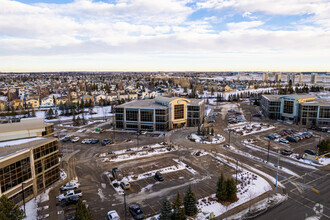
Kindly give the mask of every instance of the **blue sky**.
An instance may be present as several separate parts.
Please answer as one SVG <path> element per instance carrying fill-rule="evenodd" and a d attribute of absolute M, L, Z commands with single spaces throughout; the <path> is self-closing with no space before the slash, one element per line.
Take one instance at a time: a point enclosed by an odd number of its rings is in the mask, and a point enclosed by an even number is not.
<path fill-rule="evenodd" d="M 58 0 L 43 1 L 39 0 L 0 0 L 0 60 L 0 71 L 47 71 L 70 70 L 115 70 L 158 71 L 162 70 L 231 71 L 255 70 L 274 71 L 329 71 L 330 49 L 330 2 L 326 0 L 276 0 L 164 0 L 160 1 L 150 0 L 113 0 L 109 1 L 77 0 L 72 1 Z"/>

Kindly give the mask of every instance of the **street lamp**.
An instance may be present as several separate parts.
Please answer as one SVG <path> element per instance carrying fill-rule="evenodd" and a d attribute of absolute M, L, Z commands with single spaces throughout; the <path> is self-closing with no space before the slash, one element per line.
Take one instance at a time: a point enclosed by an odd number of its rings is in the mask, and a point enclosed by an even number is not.
<path fill-rule="evenodd" d="M 268 149 L 267 160 L 267 164 L 269 162 L 269 158 L 270 146 L 270 138 L 268 141 Z"/>
<path fill-rule="evenodd" d="M 127 218 L 127 214 L 126 201 L 126 193 L 124 192 L 123 196 L 124 194 L 124 213 L 125 211 L 124 215 L 124 219 L 126 220 Z"/>
<path fill-rule="evenodd" d="M 24 189 L 24 184 L 27 184 L 23 182 L 22 183 L 22 195 L 24 210 L 24 216 L 26 216 L 25 200 Z"/>
<path fill-rule="evenodd" d="M 235 157 L 236 163 L 236 186 L 237 184 L 237 180 L 238 166 L 238 161 Z"/>

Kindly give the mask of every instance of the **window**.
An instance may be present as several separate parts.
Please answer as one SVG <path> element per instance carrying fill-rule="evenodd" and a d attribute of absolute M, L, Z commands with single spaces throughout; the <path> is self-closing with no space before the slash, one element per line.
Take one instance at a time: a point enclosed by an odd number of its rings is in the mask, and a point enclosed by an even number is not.
<path fill-rule="evenodd" d="M 54 141 L 52 142 L 37 148 L 33 150 L 34 155 L 34 159 L 36 160 L 40 158 L 57 150 L 58 150 L 57 141 Z"/>
<path fill-rule="evenodd" d="M 188 106 L 188 111 L 199 111 L 199 106 Z"/>
<path fill-rule="evenodd" d="M 121 121 L 117 121 L 116 124 L 116 128 L 123 128 L 123 122 Z"/>
<path fill-rule="evenodd" d="M 115 113 L 124 113 L 124 108 L 117 108 L 119 107 L 115 108 Z"/>
<path fill-rule="evenodd" d="M 57 181 L 58 180 L 60 179 L 60 171 L 58 166 L 50 170 L 45 173 L 45 186 L 46 188 Z"/>
<path fill-rule="evenodd" d="M 156 122 L 166 122 L 166 117 L 164 116 L 160 116 L 156 115 Z"/>
<path fill-rule="evenodd" d="M 175 121 L 177 119 L 183 119 L 184 117 L 184 105 L 182 104 L 178 105 L 175 105 L 174 108 L 174 117 Z"/>
<path fill-rule="evenodd" d="M 141 130 L 153 130 L 153 126 L 151 125 L 141 125 Z"/>
<path fill-rule="evenodd" d="M 117 114 L 116 112 L 115 118 L 116 116 L 116 120 L 118 120 L 122 121 L 123 119 L 123 114 Z"/>
<path fill-rule="evenodd" d="M 156 109 L 155 112 L 156 110 L 156 115 L 165 115 L 166 113 L 166 111 L 162 109 Z"/>
<path fill-rule="evenodd" d="M 126 109 L 126 121 L 138 121 L 138 110 L 134 109 L 135 110 L 131 109 Z"/>
<path fill-rule="evenodd" d="M 292 101 L 284 101 L 284 107 L 283 112 L 289 114 L 293 114 L 293 110 L 294 102 Z"/>
<path fill-rule="evenodd" d="M 153 122 L 153 110 L 141 110 L 140 113 L 140 121 L 147 122 Z"/>

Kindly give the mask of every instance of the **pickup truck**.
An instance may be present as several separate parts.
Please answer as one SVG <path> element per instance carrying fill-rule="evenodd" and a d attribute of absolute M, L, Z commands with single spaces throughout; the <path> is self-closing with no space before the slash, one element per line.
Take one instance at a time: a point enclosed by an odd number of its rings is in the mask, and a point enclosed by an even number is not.
<path fill-rule="evenodd" d="M 70 198 L 70 197 L 79 196 L 81 197 L 82 195 L 82 191 L 80 190 L 70 190 L 66 192 L 62 194 L 61 193 L 58 197 L 59 202 L 60 201 Z"/>
<path fill-rule="evenodd" d="M 77 183 L 70 183 L 70 182 L 66 184 L 60 187 L 60 188 L 62 191 L 69 190 L 77 189 L 79 186 L 79 184 Z"/>

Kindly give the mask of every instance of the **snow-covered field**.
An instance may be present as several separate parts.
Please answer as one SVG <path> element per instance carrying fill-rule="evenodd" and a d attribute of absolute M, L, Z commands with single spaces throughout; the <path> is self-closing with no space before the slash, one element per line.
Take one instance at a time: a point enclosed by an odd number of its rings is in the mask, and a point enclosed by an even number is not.
<path fill-rule="evenodd" d="M 249 135 L 262 132 L 276 128 L 274 126 L 263 123 L 258 123 L 254 122 L 250 124 L 246 124 L 246 122 L 244 123 L 247 125 L 244 125 L 236 127 L 231 127 L 230 129 L 237 134 L 239 134 L 243 136 Z"/>
<path fill-rule="evenodd" d="M 204 138 L 200 135 L 198 135 L 194 133 L 192 135 L 191 133 L 188 137 L 189 140 L 199 143 L 208 144 L 216 144 L 223 143 L 225 140 L 225 138 L 219 134 L 218 134 L 214 136 L 210 136 L 210 139 L 207 138 L 203 139 Z"/>
<path fill-rule="evenodd" d="M 111 113 L 111 106 L 97 106 L 93 108 L 93 112 L 96 114 L 89 114 L 89 108 L 85 108 L 84 111 L 88 113 L 84 113 L 84 117 L 86 120 L 92 118 L 98 118 L 105 117 L 109 117 L 114 115 L 115 114 Z M 68 120 L 72 120 L 73 116 L 59 116 L 58 118 L 54 119 L 49 119 L 51 120 L 45 119 L 46 122 L 65 121 Z M 36 111 L 36 117 L 39 118 L 45 118 L 45 111 Z M 58 113 L 59 115 L 63 112 L 60 110 L 58 110 Z M 82 114 L 78 115 L 75 116 L 77 117 L 82 117 Z"/>

